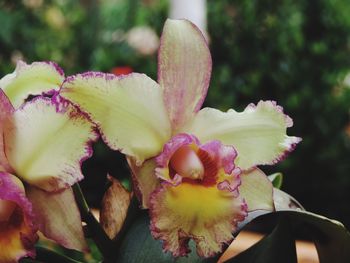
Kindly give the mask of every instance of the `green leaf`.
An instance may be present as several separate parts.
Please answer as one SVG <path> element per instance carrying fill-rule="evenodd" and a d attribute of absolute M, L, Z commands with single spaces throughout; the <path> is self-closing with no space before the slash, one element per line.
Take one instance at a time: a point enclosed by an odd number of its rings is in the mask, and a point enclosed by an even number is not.
<path fill-rule="evenodd" d="M 320 263 L 344 263 L 349 262 L 350 254 L 350 234 L 340 222 L 315 214 L 306 211 L 298 210 L 284 210 L 260 216 L 258 220 L 276 220 L 279 222 L 272 233 L 244 252 L 225 262 L 236 263 L 244 262 L 247 263 L 259 263 L 267 262 L 271 263 L 278 262 L 298 262 L 292 256 L 295 252 L 295 246 L 290 245 L 295 242 L 296 235 L 302 233 L 315 242 L 315 244 L 319 257 Z"/>
<path fill-rule="evenodd" d="M 296 251 L 295 246 L 295 242 L 293 236 L 293 231 L 289 225 L 287 217 L 285 220 L 281 220 L 271 234 L 265 237 L 259 242 L 254 245 L 241 253 L 227 262 L 234 263 L 248 263 L 252 262 L 257 263 L 278 263 L 282 262 L 287 263 L 297 263 Z"/>
<path fill-rule="evenodd" d="M 37 253 L 36 257 L 36 261 L 41 262 L 60 263 L 83 263 L 80 261 L 78 261 L 65 255 L 49 249 L 40 246 L 36 246 L 36 253 Z"/>
<path fill-rule="evenodd" d="M 318 252 L 320 263 L 345 263 L 349 262 L 350 256 L 350 234 L 343 224 L 335 220 L 330 219 L 319 215 L 304 211 L 282 211 L 279 213 L 285 213 L 293 220 L 294 224 L 303 225 L 309 230 L 310 236 L 314 241 L 316 248 Z"/>
<path fill-rule="evenodd" d="M 123 239 L 120 244 L 117 262 L 122 263 L 126 262 L 129 263 L 147 263 L 151 262 L 164 263 L 172 262 L 181 263 L 200 263 L 198 262 L 207 263 L 216 262 L 218 258 L 208 259 L 203 259 L 196 255 L 194 243 L 190 242 L 190 247 L 192 251 L 187 257 L 183 257 L 175 259 L 170 253 L 164 253 L 162 250 L 162 245 L 160 241 L 154 240 L 150 233 L 149 224 L 150 224 L 148 216 L 140 216 L 130 227 L 128 231 Z"/>
<path fill-rule="evenodd" d="M 275 188 L 280 189 L 282 185 L 283 181 L 283 174 L 281 173 L 275 173 L 268 176 L 268 177 L 271 182 Z"/>

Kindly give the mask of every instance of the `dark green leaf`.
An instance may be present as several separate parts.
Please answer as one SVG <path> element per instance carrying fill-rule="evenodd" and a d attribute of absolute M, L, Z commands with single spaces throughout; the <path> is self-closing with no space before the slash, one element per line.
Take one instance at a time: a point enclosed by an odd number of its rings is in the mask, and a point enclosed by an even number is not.
<path fill-rule="evenodd" d="M 169 262 L 184 263 L 195 263 L 204 262 L 208 263 L 217 261 L 217 259 L 203 259 L 197 256 L 194 245 L 191 241 L 190 245 L 192 252 L 186 257 L 174 259 L 170 253 L 164 253 L 162 250 L 162 245 L 160 241 L 154 240 L 150 233 L 149 224 L 150 224 L 148 216 L 141 216 L 131 225 L 127 233 L 123 239 L 120 244 L 118 258 L 117 262 L 124 263 L 124 262 L 131 263 L 146 263 L 150 262 L 165 263 Z"/>
<path fill-rule="evenodd" d="M 38 260 L 40 262 L 60 263 L 81 263 L 81 261 L 78 261 L 67 256 L 63 254 L 61 254 L 56 251 L 51 250 L 43 247 L 37 246 L 36 249 L 37 257 L 36 255 L 36 260 Z"/>
<path fill-rule="evenodd" d="M 287 218 L 281 219 L 278 224 L 271 234 L 267 236 L 253 246 L 238 255 L 227 262 L 234 263 L 274 263 L 278 263 L 282 262 L 287 263 L 297 263 L 296 252 L 295 247 L 295 243 L 292 232 L 294 232 L 290 226 Z"/>
<path fill-rule="evenodd" d="M 302 233 L 308 235 L 309 239 L 314 241 L 318 252 L 320 263 L 344 263 L 349 262 L 350 256 L 350 234 L 340 222 L 312 213 L 300 210 L 285 210 L 264 215 L 259 217 L 259 220 L 277 220 L 279 222 L 272 233 L 250 248 L 226 262 L 235 263 L 244 262 L 248 263 L 279 262 L 297 262 L 295 261 L 287 261 L 292 259 L 295 260 L 292 256 L 295 252 L 295 247 L 291 245 L 295 241 L 296 235 Z"/>
<path fill-rule="evenodd" d="M 304 211 L 282 211 L 279 213 L 285 213 L 293 220 L 294 224 L 299 226 L 303 225 L 309 230 L 310 236 L 314 241 L 318 252 L 320 263 L 348 263 L 350 259 L 350 234 L 340 222 L 333 220 L 327 218 L 319 215 Z"/>

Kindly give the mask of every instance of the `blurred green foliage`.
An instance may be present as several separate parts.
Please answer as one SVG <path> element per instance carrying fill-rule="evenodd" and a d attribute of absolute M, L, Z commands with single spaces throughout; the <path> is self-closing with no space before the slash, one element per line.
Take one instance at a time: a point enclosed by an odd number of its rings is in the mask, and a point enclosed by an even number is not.
<path fill-rule="evenodd" d="M 262 167 L 268 173 L 280 171 L 284 174 L 284 190 L 295 196 L 307 209 L 342 221 L 350 227 L 350 164 L 349 160 L 350 142 L 349 112 L 350 106 L 350 4 L 348 0 L 230 0 L 212 1 L 208 0 L 208 13 L 210 45 L 214 63 L 212 79 L 206 105 L 226 110 L 232 107 L 240 111 L 251 102 L 255 103 L 262 99 L 276 100 L 294 120 L 295 126 L 289 130 L 290 134 L 303 137 L 303 141 L 285 161 L 274 167 Z M 60 0 L 1 0 L 0 5 L 0 75 L 13 71 L 15 59 L 22 58 L 28 62 L 39 60 L 53 60 L 63 67 L 67 75 L 88 70 L 110 71 L 117 66 L 128 66 L 139 72 L 143 72 L 156 79 L 156 55 L 142 55 L 129 45 L 126 40 L 128 31 L 136 26 L 146 25 L 154 29 L 159 36 L 168 11 L 168 2 L 164 0 L 99 0 L 82 0 L 78 1 Z M 100 141 L 95 147 L 95 156 L 84 164 L 86 179 L 83 185 L 91 204 L 98 205 L 105 188 L 105 176 L 108 172 L 115 176 L 126 175 L 128 171 L 123 156 L 109 150 Z"/>
<path fill-rule="evenodd" d="M 285 161 L 276 166 L 264 170 L 272 172 L 280 171 L 284 173 L 284 190 L 293 195 L 309 210 L 340 219 L 350 227 L 350 209 L 348 201 L 350 197 L 350 164 L 349 159 L 350 151 L 348 127 L 350 103 L 349 88 L 344 81 L 350 70 L 350 16 L 350 3 L 345 0 L 283 0 L 279 1 L 262 0 L 258 1 L 229 1 L 209 2 L 209 28 L 214 66 L 212 85 L 207 102 L 211 105 L 220 105 L 223 110 L 235 106 L 241 109 L 250 102 L 256 102 L 261 99 L 269 99 L 276 100 L 294 120 L 294 126 L 288 133 L 303 137 L 303 141 Z"/>

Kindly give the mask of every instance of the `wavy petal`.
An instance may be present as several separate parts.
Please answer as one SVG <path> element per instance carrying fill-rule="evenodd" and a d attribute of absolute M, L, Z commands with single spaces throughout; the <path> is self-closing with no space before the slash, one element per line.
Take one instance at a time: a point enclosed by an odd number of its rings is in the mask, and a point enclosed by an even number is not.
<path fill-rule="evenodd" d="M 37 230 L 36 226 L 34 224 L 34 218 L 32 209 L 32 205 L 25 196 L 24 188 L 20 181 L 14 176 L 8 173 L 0 172 L 0 202 L 6 200 L 16 204 L 16 208 L 7 222 L 0 222 L 0 261 L 3 263 L 8 263 L 17 262 L 20 258 L 28 256 L 33 258 L 35 255 L 35 251 L 34 246 L 38 238 L 36 234 Z"/>
<path fill-rule="evenodd" d="M 32 203 L 39 229 L 46 237 L 55 241 L 67 248 L 82 251 L 87 251 L 88 249 L 84 236 L 82 226 L 80 214 L 74 198 L 73 192 L 71 188 L 68 188 L 60 192 L 54 193 L 49 193 L 32 186 L 27 188 L 27 194 L 28 198 Z"/>
<path fill-rule="evenodd" d="M 212 64 L 210 52 L 205 39 L 198 28 L 190 22 L 185 20 L 170 20 L 168 19 L 164 25 L 159 52 L 158 63 L 158 82 L 164 89 L 164 99 L 172 124 L 174 130 L 180 127 L 191 118 L 201 107 L 206 96 L 210 79 Z"/>
<path fill-rule="evenodd" d="M 198 254 L 203 257 L 209 257 L 222 251 L 224 244 L 228 244 L 233 238 L 232 232 L 235 232 L 238 222 L 243 221 L 247 214 L 246 205 L 243 199 L 237 196 L 232 192 L 219 190 L 216 186 L 208 187 L 186 183 L 182 183 L 175 187 L 165 183 L 152 194 L 150 210 L 151 218 L 151 231 L 154 238 L 163 240 L 163 247 L 166 251 L 170 251 L 175 257 L 184 256 L 189 252 L 188 242 L 191 237 L 196 242 Z"/>
<path fill-rule="evenodd" d="M 132 173 L 133 188 L 138 198 L 141 202 L 142 207 L 146 209 L 149 207 L 149 199 L 151 194 L 159 185 L 159 181 L 155 174 L 156 162 L 154 158 L 146 161 L 141 166 L 137 166 L 135 161 L 129 158 L 128 159 L 128 163 Z"/>
<path fill-rule="evenodd" d="M 11 166 L 15 171 L 18 176 L 28 183 L 48 191 L 56 191 L 73 184 L 83 178 L 81 170 L 81 164 L 84 160 L 92 155 L 91 142 L 97 140 L 97 135 L 91 122 L 72 105 L 65 103 L 51 101 L 50 99 L 39 97 L 23 105 L 20 109 L 16 110 L 13 116 L 9 121 L 5 123 L 4 137 L 5 141 L 5 152 Z"/>
<path fill-rule="evenodd" d="M 265 210 L 272 211 L 274 210 L 273 189 L 272 184 L 265 174 L 258 168 L 255 168 L 248 171 L 243 172 L 240 176 L 241 184 L 239 188 L 240 196 L 246 201 L 248 208 L 248 213 L 256 210 Z"/>
<path fill-rule="evenodd" d="M 134 157 L 139 164 L 145 160 L 158 154 L 161 150 L 162 146 L 170 137 L 170 125 L 162 98 L 163 91 L 158 84 L 145 75 L 135 73 L 119 78 L 113 75 L 95 72 L 90 72 L 83 74 L 74 76 L 67 79 L 63 85 L 59 95 L 72 102 L 89 115 L 92 120 L 97 124 L 104 140 L 112 149 L 119 150 L 125 154 Z"/>
<path fill-rule="evenodd" d="M 4 150 L 3 126 L 3 123 L 13 114 L 14 110 L 14 109 L 11 103 L 3 91 L 0 88 L 0 166 L 2 166 L 6 171 L 10 171 L 12 170 L 9 164 L 8 163 Z"/>
<path fill-rule="evenodd" d="M 288 116 L 284 114 L 282 108 L 272 101 L 261 101 L 256 105 L 251 104 L 242 112 L 238 112 L 231 110 L 224 112 L 210 108 L 205 108 L 200 111 L 191 123 L 182 129 L 185 132 L 196 134 L 200 141 L 205 142 L 216 139 L 227 145 L 232 145 L 239 152 L 235 164 L 242 169 L 248 169 L 257 165 L 270 164 L 274 164 L 284 158 L 288 152 L 292 151 L 302 138 L 286 136 L 286 129 L 292 126 L 292 121 Z"/>
<path fill-rule="evenodd" d="M 34 62 L 29 65 L 22 61 L 19 61 L 14 72 L 3 77 L 0 81 L 0 88 L 3 89 L 6 94 L 15 108 L 20 107 L 25 101 L 29 95 L 38 95 L 49 92 L 53 90 L 58 90 L 64 79 L 64 75 L 63 71 L 56 63 L 52 62 Z"/>

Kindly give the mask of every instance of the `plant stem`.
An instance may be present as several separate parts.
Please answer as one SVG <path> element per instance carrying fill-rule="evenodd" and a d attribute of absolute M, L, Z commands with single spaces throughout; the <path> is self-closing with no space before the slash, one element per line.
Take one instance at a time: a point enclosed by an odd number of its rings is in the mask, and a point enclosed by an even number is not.
<path fill-rule="evenodd" d="M 86 201 L 79 184 L 78 183 L 72 186 L 74 192 L 77 204 L 81 213 L 82 219 L 86 224 L 92 239 L 94 240 L 97 246 L 104 257 L 105 262 L 115 262 L 115 253 L 112 252 L 116 250 L 113 243 L 109 238 L 105 232 L 100 224 L 91 212 L 91 211 Z"/>

